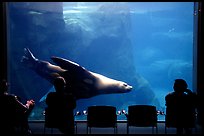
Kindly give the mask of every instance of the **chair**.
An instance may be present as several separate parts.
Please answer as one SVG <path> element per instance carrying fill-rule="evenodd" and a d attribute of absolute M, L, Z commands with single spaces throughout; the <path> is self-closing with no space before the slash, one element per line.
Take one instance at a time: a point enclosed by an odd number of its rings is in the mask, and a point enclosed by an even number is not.
<path fill-rule="evenodd" d="M 128 106 L 128 114 L 126 115 L 127 117 L 127 134 L 129 134 L 129 128 L 130 126 L 141 127 L 152 127 L 152 133 L 154 133 L 154 128 L 156 128 L 156 133 L 158 133 L 157 122 L 157 113 L 156 108 L 155 106 L 147 105 L 130 105 L 132 106 Z"/>
<path fill-rule="evenodd" d="M 51 130 L 51 134 L 53 134 L 53 129 L 58 129 L 61 122 L 60 121 L 57 117 L 59 116 L 57 115 L 56 115 L 49 111 L 49 108 L 45 108 L 45 110 L 43 114 L 45 118 L 44 127 L 44 135 L 46 132 L 46 128 L 50 128 Z M 77 134 L 77 123 L 75 122 L 74 126 L 75 124 L 75 134 Z"/>
<path fill-rule="evenodd" d="M 196 95 L 193 95 L 195 94 L 188 92 L 184 92 L 186 93 L 180 93 L 178 96 L 178 93 L 172 93 L 168 95 L 165 97 L 166 105 L 165 125 L 165 133 L 167 133 L 167 128 L 177 128 L 177 132 L 178 134 L 181 133 L 189 134 L 193 133 L 191 131 L 192 127 L 193 129 L 194 127 L 196 132 Z M 184 128 L 186 129 L 181 129 Z"/>
<path fill-rule="evenodd" d="M 90 106 L 89 108 L 88 106 L 87 117 L 87 134 L 90 133 L 91 135 L 91 128 L 93 127 L 102 128 L 106 128 L 110 127 L 114 128 L 114 134 L 117 134 L 117 122 L 116 107 L 110 106 Z"/>
<path fill-rule="evenodd" d="M 193 128 L 195 129 L 195 133 L 197 133 L 196 122 L 196 113 L 193 113 L 193 112 L 189 114 L 185 113 L 182 113 L 181 117 L 180 115 L 178 120 L 178 116 L 173 112 L 172 112 L 170 108 L 168 109 L 166 109 L 165 120 L 165 134 L 167 134 L 167 128 L 177 128 L 178 125 L 182 127 L 187 127 L 191 129 Z"/>
<path fill-rule="evenodd" d="M 51 134 L 53 134 L 53 130 L 54 128 L 58 128 L 58 126 L 56 122 L 57 122 L 56 119 L 56 117 L 52 114 L 50 113 L 48 108 L 45 108 L 45 110 L 43 114 L 45 118 L 44 127 L 44 135 L 46 132 L 46 128 L 50 128 L 51 130 Z"/>

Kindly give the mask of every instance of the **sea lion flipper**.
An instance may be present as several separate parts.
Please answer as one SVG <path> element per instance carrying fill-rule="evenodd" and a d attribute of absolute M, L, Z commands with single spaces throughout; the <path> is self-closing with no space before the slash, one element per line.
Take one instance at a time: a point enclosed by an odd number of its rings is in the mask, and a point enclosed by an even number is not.
<path fill-rule="evenodd" d="M 30 48 L 24 48 L 24 54 L 21 59 L 21 63 L 22 63 L 28 67 L 31 68 L 33 68 L 36 63 L 36 62 L 39 60 L 35 57 L 34 56 L 30 50 L 28 49 Z"/>
<path fill-rule="evenodd" d="M 94 84 L 94 81 L 90 79 L 87 78 L 83 80 L 86 84 Z"/>
<path fill-rule="evenodd" d="M 56 77 L 52 76 L 63 72 L 66 71 L 58 66 L 52 64 L 46 61 L 44 61 L 37 59 L 29 49 L 30 48 L 24 48 L 24 55 L 22 56 L 21 63 L 22 63 L 27 67 L 33 70 L 41 76 L 46 79 L 52 83 L 54 78 Z"/>
<path fill-rule="evenodd" d="M 62 68 L 70 71 L 71 72 L 82 70 L 82 71 L 86 68 L 81 67 L 79 64 L 69 60 L 59 57 L 52 56 L 51 58 L 53 62 Z"/>

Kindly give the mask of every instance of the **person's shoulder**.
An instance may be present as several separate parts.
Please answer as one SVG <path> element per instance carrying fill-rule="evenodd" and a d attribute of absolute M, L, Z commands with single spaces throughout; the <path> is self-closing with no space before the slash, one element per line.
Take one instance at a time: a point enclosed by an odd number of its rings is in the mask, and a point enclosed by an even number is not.
<path fill-rule="evenodd" d="M 48 95 L 52 95 L 57 93 L 56 92 L 49 92 Z"/>
<path fill-rule="evenodd" d="M 56 92 L 49 92 L 47 96 L 47 97 L 51 97 L 56 95 Z"/>
<path fill-rule="evenodd" d="M 190 89 L 186 89 L 185 92 L 189 94 L 193 93 Z"/>
<path fill-rule="evenodd" d="M 17 99 L 16 99 L 15 95 L 11 94 L 5 94 L 0 98 L 4 101 L 6 101 L 10 103 L 15 103 Z"/>
<path fill-rule="evenodd" d="M 175 94 L 175 92 L 170 92 L 164 97 L 169 97 Z"/>

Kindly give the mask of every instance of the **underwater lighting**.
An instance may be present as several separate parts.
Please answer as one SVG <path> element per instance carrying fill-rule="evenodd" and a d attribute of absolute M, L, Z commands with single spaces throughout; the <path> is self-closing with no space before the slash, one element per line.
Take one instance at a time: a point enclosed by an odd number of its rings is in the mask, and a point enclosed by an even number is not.
<path fill-rule="evenodd" d="M 123 113 L 121 111 L 117 111 L 117 115 L 121 115 Z"/>
<path fill-rule="evenodd" d="M 81 112 L 79 111 L 78 110 L 75 114 L 75 116 L 81 115 Z"/>
<path fill-rule="evenodd" d="M 83 110 L 83 115 L 87 115 L 89 113 L 85 110 Z"/>
<path fill-rule="evenodd" d="M 165 115 L 164 111 L 159 111 L 158 109 L 157 114 L 158 115 Z"/>
<path fill-rule="evenodd" d="M 127 115 L 127 112 L 123 109 L 121 112 L 122 114 Z"/>

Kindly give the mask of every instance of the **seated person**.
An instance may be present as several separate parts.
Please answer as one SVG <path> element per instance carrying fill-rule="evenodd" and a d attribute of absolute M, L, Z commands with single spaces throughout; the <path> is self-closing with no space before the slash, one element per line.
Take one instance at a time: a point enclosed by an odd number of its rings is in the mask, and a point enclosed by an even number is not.
<path fill-rule="evenodd" d="M 196 97 L 195 93 L 191 92 L 191 90 L 187 89 L 188 86 L 185 80 L 181 79 L 176 79 L 173 88 L 174 88 L 174 92 L 172 92 L 166 95 L 165 99 L 166 103 L 166 123 L 167 127 L 169 126 L 178 128 L 177 129 L 177 134 L 182 134 L 184 129 L 186 134 L 191 134 L 191 127 L 192 129 L 195 125 L 195 115 L 196 101 Z"/>
<path fill-rule="evenodd" d="M 60 131 L 65 134 L 74 134 L 74 116 L 73 111 L 76 106 L 76 102 L 72 94 L 70 93 L 66 90 L 66 92 L 65 94 L 66 82 L 64 78 L 60 76 L 61 77 L 57 77 L 54 81 L 54 85 L 56 92 L 50 92 L 47 96 L 46 101 L 47 107 L 45 113 L 45 118 L 46 116 L 48 120 L 49 119 L 53 121 L 53 124 L 55 128 L 59 128 Z"/>
<path fill-rule="evenodd" d="M 28 100 L 26 104 L 25 105 L 20 101 L 18 96 L 11 94 L 8 93 L 8 84 L 6 80 L 2 80 L 0 84 L 0 106 L 1 110 L 0 114 L 1 120 L 0 125 L 1 133 L 5 133 L 9 135 L 13 135 L 18 134 L 27 135 L 31 133 L 29 128 L 28 121 L 28 117 L 30 114 L 35 104 L 33 100 Z"/>

